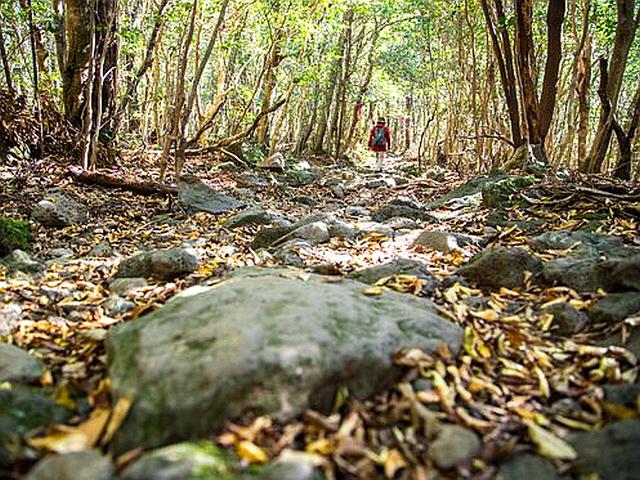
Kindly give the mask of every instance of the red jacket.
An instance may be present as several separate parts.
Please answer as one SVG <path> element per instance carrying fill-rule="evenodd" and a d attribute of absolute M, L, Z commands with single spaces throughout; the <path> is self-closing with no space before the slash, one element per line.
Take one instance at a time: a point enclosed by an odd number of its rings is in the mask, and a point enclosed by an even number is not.
<path fill-rule="evenodd" d="M 388 127 L 381 123 L 377 123 L 371 130 L 368 144 L 369 148 L 375 152 L 383 152 L 390 148 L 391 140 L 390 131 Z M 378 128 L 383 128 L 384 130 L 385 144 L 381 146 L 373 145 L 373 140 L 376 132 Z"/>

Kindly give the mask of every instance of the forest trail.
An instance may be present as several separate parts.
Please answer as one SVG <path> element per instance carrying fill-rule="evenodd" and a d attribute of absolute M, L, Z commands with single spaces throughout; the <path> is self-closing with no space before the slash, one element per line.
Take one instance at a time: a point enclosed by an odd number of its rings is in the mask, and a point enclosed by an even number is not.
<path fill-rule="evenodd" d="M 467 179 L 435 166 L 418 175 L 413 161 L 389 157 L 383 173 L 318 157 L 287 164 L 284 172 L 241 167 L 219 159 L 194 160 L 176 195 L 146 195 L 73 183 L 62 166 L 22 178 L 21 190 L 10 190 L 18 171 L 3 167 L 3 209 L 14 217 L 31 214 L 33 229 L 32 253 L 15 252 L 5 258 L 0 279 L 0 329 L 10 345 L 0 349 L 0 380 L 11 386 L 0 390 L 2 468 L 8 478 L 20 478 L 39 456 L 52 451 L 25 478 L 95 479 L 198 478 L 237 479 L 404 478 L 573 478 L 596 471 L 603 478 L 632 479 L 637 469 L 638 372 L 640 292 L 638 191 L 602 178 L 588 181 L 503 172 Z M 125 166 L 139 180 L 157 176 L 154 160 L 132 155 Z"/>

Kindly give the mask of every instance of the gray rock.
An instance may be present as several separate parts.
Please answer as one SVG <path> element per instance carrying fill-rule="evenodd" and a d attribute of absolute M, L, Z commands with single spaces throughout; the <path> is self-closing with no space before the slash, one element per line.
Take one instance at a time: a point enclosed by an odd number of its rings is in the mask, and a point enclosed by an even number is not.
<path fill-rule="evenodd" d="M 595 291 L 600 288 L 608 292 L 632 290 L 640 290 L 640 254 L 626 257 L 636 249 L 632 251 L 626 250 L 615 252 L 626 255 L 621 257 L 617 256 L 609 257 L 567 257 L 555 259 L 545 263 L 543 274 L 544 279 L 548 282 L 562 284 L 581 292 Z"/>
<path fill-rule="evenodd" d="M 225 477 L 229 472 L 228 468 L 224 459 L 224 454 L 213 444 L 204 441 L 197 443 L 186 442 L 172 445 L 146 453 L 139 459 L 124 469 L 118 478 L 122 480 L 180 480 L 197 478 L 206 472 L 209 478 Z"/>
<path fill-rule="evenodd" d="M 312 245 L 317 245 L 329 241 L 331 237 L 328 226 L 323 222 L 314 222 L 299 227 L 289 233 L 277 241 L 276 245 L 292 239 L 296 239 L 305 241 Z"/>
<path fill-rule="evenodd" d="M 43 366 L 41 362 L 30 355 L 25 351 L 15 346 L 8 344 L 0 344 L 0 382 L 24 382 L 28 383 L 37 382 L 40 378 L 43 372 Z"/>
<path fill-rule="evenodd" d="M 355 232 L 349 225 L 339 220 L 334 216 L 330 214 L 318 214 L 307 217 L 288 226 L 281 226 L 264 228 L 258 231 L 251 245 L 252 248 L 257 249 L 268 248 L 293 238 L 304 239 L 299 236 L 294 237 L 288 235 L 293 232 L 311 224 L 319 222 L 326 224 L 330 237 L 337 236 L 348 236 Z"/>
<path fill-rule="evenodd" d="M 389 225 L 376 222 L 358 222 L 355 227 L 355 236 L 362 236 L 373 233 L 381 234 L 390 238 L 393 238 L 394 234 L 394 229 Z"/>
<path fill-rule="evenodd" d="M 259 207 L 252 207 L 241 212 L 228 219 L 223 225 L 227 228 L 233 229 L 246 226 L 265 225 L 270 225 L 274 224 L 280 226 L 288 226 L 292 223 L 282 217 L 266 211 Z"/>
<path fill-rule="evenodd" d="M 271 156 L 264 159 L 258 166 L 259 168 L 273 170 L 283 172 L 285 168 L 286 161 L 284 155 L 279 152 Z"/>
<path fill-rule="evenodd" d="M 588 316 L 583 312 L 578 310 L 568 303 L 560 303 L 558 304 L 554 304 L 543 310 L 544 313 L 549 313 L 553 315 L 553 321 L 552 325 L 556 327 L 557 334 L 565 335 L 569 335 L 577 333 L 584 329 L 589 322 Z"/>
<path fill-rule="evenodd" d="M 49 195 L 35 206 L 32 211 L 32 218 L 45 226 L 52 227 L 64 227 L 82 224 L 86 221 L 88 215 L 86 207 L 72 199 L 60 193 L 54 193 Z"/>
<path fill-rule="evenodd" d="M 505 247 L 496 247 L 479 253 L 472 258 L 468 264 L 458 269 L 457 274 L 474 282 L 479 286 L 491 288 L 516 288 L 524 285 L 526 271 L 530 272 L 535 276 L 542 270 L 542 263 L 538 258 L 530 254 L 522 247 L 509 248 Z"/>
<path fill-rule="evenodd" d="M 302 268 L 306 266 L 306 261 L 300 254 L 301 251 L 312 249 L 312 245 L 304 241 L 294 239 L 279 247 L 274 254 L 274 259 L 278 261 L 282 265 Z"/>
<path fill-rule="evenodd" d="M 310 196 L 306 195 L 299 195 L 291 198 L 292 201 L 296 203 L 297 203 L 311 207 L 314 207 L 319 203 L 318 200 Z"/>
<path fill-rule="evenodd" d="M 120 263 L 118 271 L 115 276 L 118 278 L 141 278 L 153 277 L 162 280 L 170 280 L 194 272 L 198 266 L 198 256 L 190 249 L 175 248 L 173 249 L 152 251 L 140 253 L 126 259 Z"/>
<path fill-rule="evenodd" d="M 226 213 L 244 207 L 246 204 L 242 201 L 219 192 L 205 183 L 197 177 L 192 175 L 183 175 L 178 184 L 178 197 L 181 204 L 190 212 L 196 212 L 200 211 L 215 214 Z"/>
<path fill-rule="evenodd" d="M 315 182 L 319 178 L 319 174 L 317 171 L 310 169 L 302 169 L 298 170 L 294 170 L 288 171 L 284 177 L 284 181 L 289 185 L 295 187 L 299 187 L 309 185 Z"/>
<path fill-rule="evenodd" d="M 238 271 L 230 280 L 218 286 L 177 296 L 160 309 L 136 321 L 123 324 L 110 331 L 106 341 L 110 376 L 115 397 L 132 394 L 137 400 L 116 436 L 116 450 L 121 452 L 134 447 L 153 447 L 210 433 L 226 421 L 249 411 L 259 414 L 271 414 L 282 419 L 291 418 L 308 407 L 326 411 L 331 406 L 337 386 L 344 385 L 357 398 L 365 398 L 393 384 L 400 372 L 393 364 L 392 357 L 401 347 L 413 347 L 432 352 L 443 342 L 455 353 L 460 347 L 462 332 L 458 326 L 439 317 L 431 303 L 416 297 L 388 292 L 379 297 L 365 296 L 361 284 L 348 280 L 335 284 L 313 275 L 301 281 L 296 271 L 248 269 Z"/>
<path fill-rule="evenodd" d="M 11 423 L 15 432 L 22 435 L 34 429 L 47 426 L 54 423 L 62 423 L 70 416 L 70 412 L 64 407 L 56 403 L 49 397 L 44 394 L 38 389 L 33 389 L 15 384 L 11 389 L 0 389 L 0 417 Z"/>
<path fill-rule="evenodd" d="M 500 464 L 498 472 L 493 480 L 561 480 L 553 465 L 550 461 L 542 457 L 528 453 L 523 453 L 510 456 L 504 462 Z"/>
<path fill-rule="evenodd" d="M 396 181 L 391 177 L 383 177 L 381 178 L 374 179 L 367 181 L 364 185 L 364 187 L 369 189 L 390 188 L 396 188 Z"/>
<path fill-rule="evenodd" d="M 408 218 L 398 217 L 394 217 L 389 219 L 384 223 L 394 230 L 416 230 L 421 228 L 420 224 L 416 221 Z"/>
<path fill-rule="evenodd" d="M 623 293 L 616 293 L 610 294 L 599 300 L 596 304 L 589 308 L 587 312 L 589 317 L 593 322 L 600 323 L 607 323 L 611 324 L 621 322 L 637 313 L 640 313 L 640 292 L 627 292 Z"/>
<path fill-rule="evenodd" d="M 363 207 L 354 206 L 350 206 L 345 209 L 345 215 L 352 217 L 359 218 L 366 218 L 370 216 L 370 213 L 368 209 Z"/>
<path fill-rule="evenodd" d="M 396 275 L 412 275 L 427 281 L 427 285 L 433 288 L 438 282 L 436 278 L 430 273 L 427 267 L 423 262 L 402 258 L 397 258 L 392 261 L 384 264 L 368 267 L 351 272 L 348 276 L 348 278 L 367 284 L 374 284 L 381 279 Z"/>
<path fill-rule="evenodd" d="M 25 273 L 38 273 L 44 270 L 44 266 L 43 264 L 32 259 L 29 254 L 21 250 L 14 250 L 12 253 L 4 257 L 0 262 L 6 266 L 8 272 L 11 273 L 19 271 Z"/>
<path fill-rule="evenodd" d="M 127 313 L 135 308 L 135 303 L 131 301 L 125 299 L 115 294 L 111 294 L 108 298 L 103 304 L 105 311 L 108 316 L 112 316 L 119 315 Z"/>
<path fill-rule="evenodd" d="M 104 241 L 95 245 L 89 254 L 90 257 L 94 257 L 101 258 L 111 257 L 114 255 L 114 251 L 108 241 Z"/>
<path fill-rule="evenodd" d="M 435 440 L 431 444 L 428 449 L 428 454 L 439 468 L 445 469 L 449 469 L 462 462 L 469 460 L 478 454 L 481 446 L 478 436 L 473 432 L 458 425 L 443 425 Z"/>
<path fill-rule="evenodd" d="M 621 238 L 605 235 L 600 235 L 584 231 L 552 231 L 543 233 L 527 240 L 528 245 L 532 248 L 539 251 L 552 250 L 565 250 L 573 247 L 577 253 L 588 254 L 595 254 L 623 246 L 623 242 Z"/>
<path fill-rule="evenodd" d="M 266 178 L 258 173 L 252 172 L 244 172 L 240 174 L 233 177 L 238 185 L 254 189 L 259 189 L 267 187 L 270 185 L 270 181 Z"/>
<path fill-rule="evenodd" d="M 331 192 L 334 198 L 341 199 L 345 198 L 346 194 L 346 188 L 343 184 L 340 184 L 336 185 L 332 185 L 329 187 Z"/>
<path fill-rule="evenodd" d="M 240 480 L 323 480 L 325 477 L 315 469 L 311 463 L 299 461 L 288 461 L 286 462 L 279 462 L 269 465 L 262 471 L 254 475 L 245 475 Z"/>
<path fill-rule="evenodd" d="M 411 206 L 388 204 L 383 206 L 374 213 L 372 219 L 377 222 L 383 222 L 391 218 L 400 217 L 431 222 L 437 222 L 437 219 L 424 210 L 411 207 Z"/>
<path fill-rule="evenodd" d="M 100 451 L 95 449 L 91 449 L 62 455 L 49 455 L 37 463 L 25 478 L 25 480 L 112 480 L 115 469 L 108 457 L 102 455 Z"/>
<path fill-rule="evenodd" d="M 71 249 L 67 248 L 56 248 L 50 252 L 51 257 L 54 258 L 66 258 L 73 257 L 75 252 Z"/>
<path fill-rule="evenodd" d="M 600 480 L 636 480 L 640 471 L 640 457 L 638 453 L 638 445 L 640 441 L 640 420 L 625 420 L 610 425 L 598 431 L 575 433 L 569 436 L 568 440 L 577 452 L 577 458 L 573 464 L 573 469 L 578 475 L 585 476 L 596 473 Z"/>
<path fill-rule="evenodd" d="M 148 286 L 148 284 L 145 278 L 138 278 L 135 277 L 131 278 L 117 278 L 111 281 L 109 285 L 109 289 L 111 293 L 124 297 L 133 291 Z"/>
<path fill-rule="evenodd" d="M 622 405 L 626 405 L 632 407 L 636 407 L 638 398 L 640 394 L 640 384 L 636 383 L 632 384 L 623 383 L 625 384 L 609 384 L 602 386 L 605 394 L 605 398 L 607 402 Z"/>
<path fill-rule="evenodd" d="M 13 331 L 22 313 L 22 309 L 20 305 L 16 303 L 9 303 L 0 305 L 0 336 L 10 335 Z"/>
<path fill-rule="evenodd" d="M 447 253 L 454 251 L 459 249 L 457 238 L 448 232 L 438 231 L 433 231 L 425 230 L 419 235 L 413 243 L 413 248 L 418 246 Z"/>
<path fill-rule="evenodd" d="M 399 196 L 395 197 L 388 201 L 388 205 L 403 206 L 418 210 L 425 210 L 425 206 L 414 198 L 406 196 Z"/>
<path fill-rule="evenodd" d="M 289 233 L 296 228 L 290 227 L 266 227 L 268 228 L 263 228 L 258 231 L 251 244 L 251 247 L 256 250 L 267 248 Z"/>

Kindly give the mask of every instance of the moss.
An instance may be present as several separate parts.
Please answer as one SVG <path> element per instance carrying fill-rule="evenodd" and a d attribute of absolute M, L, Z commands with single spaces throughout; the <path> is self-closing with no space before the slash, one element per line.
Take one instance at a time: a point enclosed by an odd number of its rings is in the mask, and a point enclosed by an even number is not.
<path fill-rule="evenodd" d="M 536 183 L 536 178 L 532 176 L 526 177 L 511 177 L 500 181 L 488 183 L 482 188 L 482 193 L 483 205 L 487 208 L 497 208 L 509 206 L 514 204 L 512 195 L 524 188 Z"/>
<path fill-rule="evenodd" d="M 448 201 L 454 199 L 476 194 L 481 191 L 485 186 L 507 178 L 507 175 L 504 171 L 496 170 L 487 175 L 478 177 L 453 190 L 436 200 L 428 204 L 428 208 L 437 208 Z"/>
<path fill-rule="evenodd" d="M 8 218 L 0 217 L 0 257 L 4 256 L 17 249 L 24 250 L 30 250 L 32 237 L 29 223 L 24 221 Z"/>

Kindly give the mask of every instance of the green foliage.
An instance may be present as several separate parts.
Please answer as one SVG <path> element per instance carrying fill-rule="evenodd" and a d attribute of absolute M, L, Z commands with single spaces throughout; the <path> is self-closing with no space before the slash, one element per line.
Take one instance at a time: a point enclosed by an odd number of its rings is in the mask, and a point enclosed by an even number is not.
<path fill-rule="evenodd" d="M 28 222 L 8 218 L 0 217 L 0 257 L 4 256 L 17 249 L 24 250 L 29 250 L 31 247 L 31 241 L 32 239 L 30 226 Z"/>

